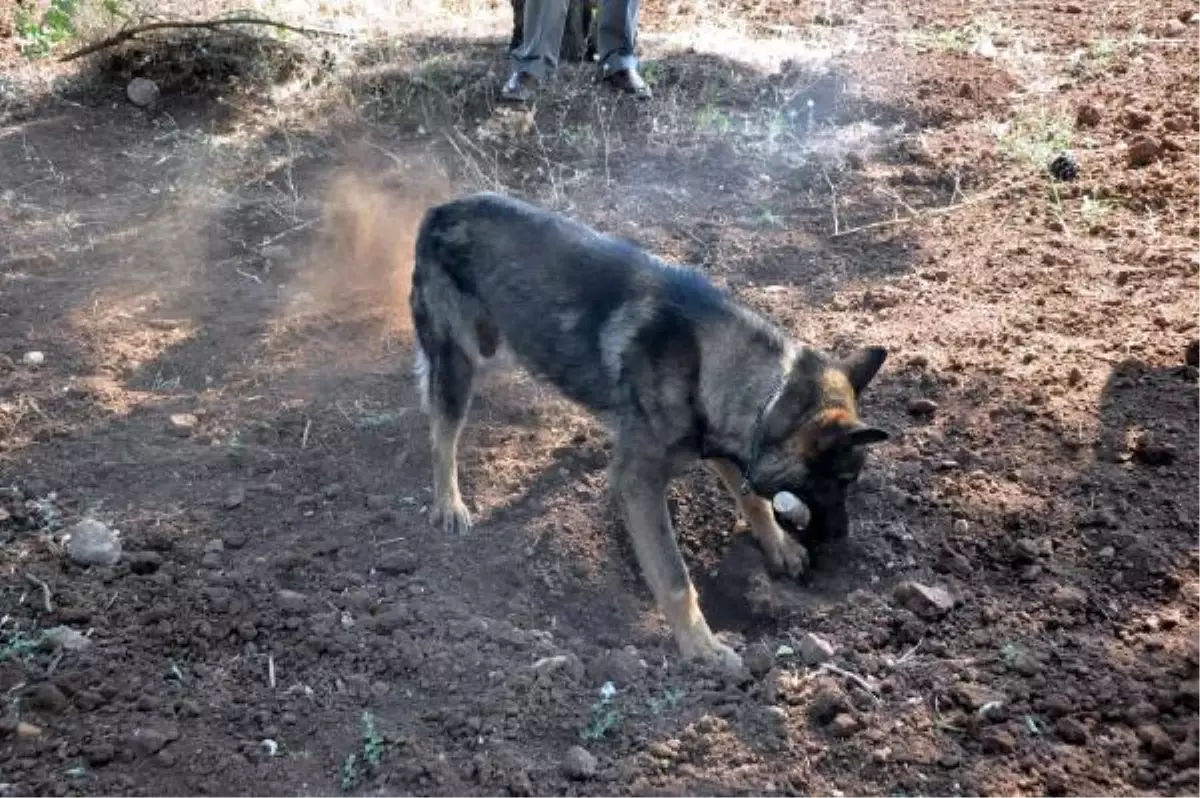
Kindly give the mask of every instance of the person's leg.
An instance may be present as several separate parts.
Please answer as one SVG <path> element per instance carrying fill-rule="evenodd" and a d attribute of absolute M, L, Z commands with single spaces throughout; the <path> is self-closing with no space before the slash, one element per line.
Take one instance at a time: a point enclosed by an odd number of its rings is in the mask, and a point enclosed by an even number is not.
<path fill-rule="evenodd" d="M 602 5 L 597 41 L 602 76 L 617 88 L 640 98 L 648 98 L 651 93 L 638 72 L 638 61 L 635 51 L 640 0 L 602 0 Z"/>
<path fill-rule="evenodd" d="M 560 47 L 567 14 L 567 0 L 526 0 L 524 10 L 523 39 L 511 56 L 512 72 L 502 91 L 502 96 L 509 99 L 528 100 L 538 82 L 545 79 L 557 66 Z"/>

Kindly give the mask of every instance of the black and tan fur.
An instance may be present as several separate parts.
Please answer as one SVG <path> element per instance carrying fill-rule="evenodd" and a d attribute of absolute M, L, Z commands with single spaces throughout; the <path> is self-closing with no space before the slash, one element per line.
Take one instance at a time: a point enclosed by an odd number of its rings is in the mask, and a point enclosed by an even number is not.
<path fill-rule="evenodd" d="M 807 551 L 775 521 L 768 497 L 789 490 L 810 506 L 815 533 L 839 538 L 847 532 L 846 491 L 863 466 L 866 447 L 888 436 L 858 420 L 857 397 L 884 363 L 886 350 L 868 347 L 841 361 L 789 340 L 772 323 L 735 302 L 696 271 L 665 264 L 634 245 L 515 199 L 484 192 L 431 208 L 423 219 L 416 246 L 411 305 L 418 344 L 416 371 L 430 421 L 433 456 L 433 524 L 448 532 L 464 533 L 471 524 L 457 481 L 456 449 L 480 365 L 506 345 L 524 366 L 603 419 L 615 435 L 609 481 L 646 579 L 684 654 L 738 667 L 739 657 L 710 632 L 675 539 L 665 498 L 669 481 L 700 458 L 729 488 L 774 570 L 796 577 L 807 568 Z"/>

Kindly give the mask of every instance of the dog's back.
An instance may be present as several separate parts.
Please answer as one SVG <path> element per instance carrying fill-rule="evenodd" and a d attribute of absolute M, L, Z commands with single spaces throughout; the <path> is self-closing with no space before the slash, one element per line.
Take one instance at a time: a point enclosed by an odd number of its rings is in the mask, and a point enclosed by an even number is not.
<path fill-rule="evenodd" d="M 597 233 L 586 226 L 512 198 L 483 192 L 431 208 L 423 220 L 417 241 L 412 300 L 415 325 L 426 357 L 442 346 L 441 339 L 448 335 L 473 359 L 490 357 L 503 340 L 526 366 L 548 379 L 568 396 L 597 411 L 612 409 L 620 402 L 620 371 L 629 366 L 624 356 L 634 338 L 640 338 L 639 351 L 667 353 L 666 348 L 686 346 L 695 325 L 734 313 L 726 296 L 697 272 L 664 264 L 630 242 Z"/>

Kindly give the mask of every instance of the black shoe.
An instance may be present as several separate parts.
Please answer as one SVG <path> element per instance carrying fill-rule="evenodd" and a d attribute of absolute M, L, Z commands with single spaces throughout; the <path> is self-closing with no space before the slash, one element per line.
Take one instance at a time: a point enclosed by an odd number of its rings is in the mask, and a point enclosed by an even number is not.
<path fill-rule="evenodd" d="M 500 93 L 503 100 L 522 103 L 528 102 L 534 98 L 539 82 L 538 78 L 534 75 L 526 72 L 514 71 L 502 88 Z"/>
<path fill-rule="evenodd" d="M 616 90 L 640 100 L 647 100 L 652 98 L 652 91 L 635 68 L 617 70 L 605 76 L 603 80 Z"/>

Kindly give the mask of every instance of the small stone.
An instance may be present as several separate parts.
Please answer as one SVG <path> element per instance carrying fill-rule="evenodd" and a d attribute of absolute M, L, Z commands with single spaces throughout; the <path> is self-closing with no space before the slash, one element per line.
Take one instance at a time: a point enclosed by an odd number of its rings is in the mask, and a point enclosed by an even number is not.
<path fill-rule="evenodd" d="M 390 496 L 381 494 L 369 494 L 366 498 L 366 503 L 367 509 L 374 511 L 378 511 L 390 508 L 392 505 L 392 500 Z"/>
<path fill-rule="evenodd" d="M 86 567 L 107 567 L 115 565 L 121 557 L 121 545 L 116 532 L 104 524 L 93 519 L 85 519 L 68 528 L 67 556 L 75 564 Z"/>
<path fill-rule="evenodd" d="M 230 491 L 225 497 L 222 502 L 222 508 L 229 510 L 236 509 L 244 503 L 246 496 L 246 489 L 242 486 L 237 486 Z"/>
<path fill-rule="evenodd" d="M 829 727 L 830 733 L 834 736 L 840 738 L 850 737 L 860 729 L 860 725 L 857 719 L 851 713 L 841 713 L 835 716 Z"/>
<path fill-rule="evenodd" d="M 1040 672 L 1042 668 L 1042 663 L 1036 656 L 1029 652 L 1024 650 L 1019 650 L 1012 655 L 1007 662 L 1010 669 L 1023 676 L 1030 677 L 1034 676 Z"/>
<path fill-rule="evenodd" d="M 159 87 L 154 81 L 140 77 L 132 79 L 127 85 L 126 92 L 128 100 L 138 107 L 147 108 L 152 107 L 157 104 L 160 94 Z"/>
<path fill-rule="evenodd" d="M 586 750 L 579 746 L 572 746 L 566 753 L 562 763 L 562 772 L 571 780 L 587 780 L 593 778 L 596 774 L 598 766 L 598 759 Z"/>
<path fill-rule="evenodd" d="M 1096 555 L 1101 559 L 1110 559 L 1114 557 L 1116 552 L 1113 546 L 1109 545 L 1102 548 Z"/>
<path fill-rule="evenodd" d="M 1136 441 L 1132 453 L 1134 459 L 1140 463 L 1154 467 L 1169 465 L 1177 459 L 1177 448 L 1172 444 L 1160 442 L 1149 435 L 1144 435 Z"/>
<path fill-rule="evenodd" d="M 1142 744 L 1155 758 L 1164 759 L 1172 757 L 1175 751 L 1175 744 L 1169 735 L 1157 724 L 1144 724 L 1137 729 L 1137 735 Z"/>
<path fill-rule="evenodd" d="M 59 626 L 46 631 L 43 638 L 44 644 L 54 650 L 61 650 L 71 652 L 83 651 L 91 645 L 91 639 L 74 629 L 63 626 Z"/>
<path fill-rule="evenodd" d="M 1100 124 L 1102 117 L 1100 110 L 1095 105 L 1088 103 L 1084 103 L 1078 107 L 1076 115 L 1076 124 L 1080 127 L 1095 127 Z"/>
<path fill-rule="evenodd" d="M 907 581 L 897 585 L 893 592 L 894 598 L 902 605 L 922 618 L 933 619 L 948 613 L 954 607 L 954 599 L 945 589 L 938 587 L 930 587 L 914 581 Z"/>
<path fill-rule="evenodd" d="M 221 539 L 216 538 L 206 541 L 201 550 L 205 553 L 222 553 L 224 550 L 224 541 Z"/>
<path fill-rule="evenodd" d="M 414 573 L 420 565 L 419 560 L 415 554 L 405 551 L 399 551 L 386 555 L 376 566 L 376 570 L 382 574 L 394 576 Z"/>
<path fill-rule="evenodd" d="M 1087 608 L 1088 598 L 1086 592 L 1076 587 L 1063 585 L 1059 585 L 1054 588 L 1050 598 L 1051 602 L 1059 608 L 1071 611 L 1077 611 Z"/>
<path fill-rule="evenodd" d="M 1084 745 L 1088 742 L 1089 734 L 1087 728 L 1082 722 L 1075 718 L 1065 717 L 1059 720 L 1055 726 L 1055 730 L 1059 737 L 1066 742 L 1073 745 Z"/>
<path fill-rule="evenodd" d="M 17 723 L 16 728 L 16 735 L 20 738 L 28 739 L 40 737 L 42 733 L 42 729 L 34 724 L 23 721 Z"/>
<path fill-rule="evenodd" d="M 1035 540 L 1028 538 L 1021 538 L 1016 541 L 1013 548 L 1013 557 L 1016 562 L 1022 564 L 1036 562 L 1040 554 L 1040 548 Z"/>
<path fill-rule="evenodd" d="M 802 663 L 809 666 L 818 665 L 833 658 L 835 649 L 833 645 L 818 635 L 810 632 L 802 636 L 798 643 L 797 650 Z"/>
<path fill-rule="evenodd" d="M 22 357 L 22 363 L 27 366 L 36 367 L 43 365 L 45 361 L 45 356 L 43 352 L 34 350 L 26 352 Z"/>
<path fill-rule="evenodd" d="M 980 741 L 985 753 L 1000 755 L 1011 754 L 1016 748 L 1016 741 L 1012 734 L 1001 728 L 995 727 L 987 727 L 980 736 Z"/>
<path fill-rule="evenodd" d="M 747 648 L 743 656 L 744 663 L 755 678 L 761 678 L 767 674 L 775 664 L 775 657 L 770 647 L 763 643 L 755 643 Z"/>
<path fill-rule="evenodd" d="M 1133 168 L 1140 168 L 1152 164 L 1161 156 L 1162 147 L 1154 137 L 1142 135 L 1134 138 L 1128 145 L 1128 163 Z"/>
<path fill-rule="evenodd" d="M 225 547 L 232 549 L 241 549 L 248 543 L 248 535 L 244 530 L 238 529 L 233 529 L 224 533 L 221 539 Z"/>
<path fill-rule="evenodd" d="M 296 591 L 285 589 L 281 589 L 276 594 L 277 602 L 281 610 L 290 614 L 299 614 L 304 612 L 307 607 L 307 597 L 302 593 Z"/>
<path fill-rule="evenodd" d="M 189 437 L 194 433 L 199 424 L 199 420 L 196 415 L 189 413 L 178 413 L 169 415 L 167 423 L 167 430 L 172 434 L 178 437 Z"/>
<path fill-rule="evenodd" d="M 626 687 L 636 683 L 645 673 L 647 666 L 632 646 L 621 649 L 612 650 L 588 663 L 586 670 L 588 677 L 598 683 L 610 681 L 619 687 Z"/>
<path fill-rule="evenodd" d="M 29 698 L 30 707 L 41 712 L 52 713 L 61 712 L 69 706 L 69 701 L 58 687 L 50 683 L 42 683 L 35 688 Z"/>
<path fill-rule="evenodd" d="M 158 571 L 162 564 L 163 560 L 162 556 L 156 552 L 148 551 L 130 553 L 128 559 L 130 570 L 134 573 L 140 575 L 147 575 Z"/>
<path fill-rule="evenodd" d="M 1186 24 L 1178 19 L 1170 19 L 1165 25 L 1163 29 L 1164 37 L 1170 39 L 1177 39 L 1186 37 L 1189 33 L 1190 27 Z"/>
<path fill-rule="evenodd" d="M 926 398 L 913 398 L 907 404 L 906 409 L 909 414 L 915 416 L 932 416 L 938 409 L 939 405 L 933 400 Z"/>

